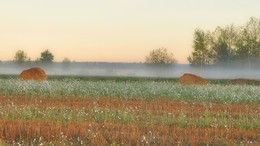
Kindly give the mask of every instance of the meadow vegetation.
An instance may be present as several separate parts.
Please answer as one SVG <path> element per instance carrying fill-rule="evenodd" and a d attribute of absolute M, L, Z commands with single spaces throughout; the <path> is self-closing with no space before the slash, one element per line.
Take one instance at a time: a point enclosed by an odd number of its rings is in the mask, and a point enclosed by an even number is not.
<path fill-rule="evenodd" d="M 116 145 L 217 145 L 236 145 L 259 144 L 260 140 L 259 136 L 260 130 L 260 87 L 253 85 L 230 85 L 221 80 L 210 81 L 211 83 L 207 85 L 182 85 L 176 82 L 176 79 L 140 78 L 86 77 L 51 77 L 46 81 L 23 81 L 14 76 L 10 77 L 1 77 L 0 82 L 0 145 Z"/>

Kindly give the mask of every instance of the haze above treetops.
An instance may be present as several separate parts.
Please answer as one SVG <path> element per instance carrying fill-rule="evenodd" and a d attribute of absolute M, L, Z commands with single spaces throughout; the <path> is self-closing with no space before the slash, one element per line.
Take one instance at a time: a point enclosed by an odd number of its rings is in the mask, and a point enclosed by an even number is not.
<path fill-rule="evenodd" d="M 28 57 L 34 60 L 40 57 L 40 53 L 47 49 L 55 56 L 54 61 L 61 61 L 66 57 L 72 61 L 101 62 L 144 62 L 146 57 L 152 50 L 160 48 L 166 48 L 173 53 L 176 60 L 180 63 L 188 63 L 187 58 L 192 54 L 193 48 L 194 33 L 197 28 L 207 31 L 213 32 L 219 26 L 224 27 L 228 25 L 243 26 L 248 22 L 250 17 L 260 18 L 260 1 L 256 0 L 238 0 L 235 2 L 222 0 L 216 1 L 196 0 L 198 1 L 186 0 L 181 1 L 173 0 L 158 1 L 156 0 L 113 0 L 109 1 L 103 0 L 92 1 L 86 0 L 77 0 L 73 1 L 67 0 L 47 0 L 43 1 L 37 0 L 26 0 L 22 1 L 16 0 L 11 0 L 7 1 L 0 1 L 0 41 L 0 60 L 4 61 L 13 60 L 17 50 L 22 50 L 26 52 Z"/>

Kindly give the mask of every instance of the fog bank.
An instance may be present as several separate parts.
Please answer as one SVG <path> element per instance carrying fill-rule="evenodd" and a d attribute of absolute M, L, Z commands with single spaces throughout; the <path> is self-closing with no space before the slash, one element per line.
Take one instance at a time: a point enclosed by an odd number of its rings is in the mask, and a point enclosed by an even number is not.
<path fill-rule="evenodd" d="M 50 65 L 18 65 L 11 62 L 0 62 L 0 74 L 20 74 L 22 71 L 31 67 L 40 67 L 45 70 L 47 75 L 63 75 L 86 76 L 116 76 L 139 77 L 164 77 L 177 78 L 181 76 L 185 73 L 190 73 L 194 74 L 210 79 L 232 79 L 239 78 L 252 79 L 256 79 L 260 80 L 260 68 L 255 68 L 244 66 L 246 67 L 193 67 L 189 65 L 185 64 L 172 65 L 166 66 L 161 66 L 149 65 L 141 63 L 101 63 L 97 62 L 85 63 L 74 62 L 68 63 L 54 63 Z"/>

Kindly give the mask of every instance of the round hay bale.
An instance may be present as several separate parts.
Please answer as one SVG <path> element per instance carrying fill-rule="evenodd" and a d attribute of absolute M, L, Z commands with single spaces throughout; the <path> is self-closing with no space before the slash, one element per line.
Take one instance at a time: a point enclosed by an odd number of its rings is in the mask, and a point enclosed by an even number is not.
<path fill-rule="evenodd" d="M 23 80 L 46 80 L 46 74 L 44 70 L 40 68 L 31 68 L 27 70 L 25 70 L 20 74 L 20 78 Z"/>
<path fill-rule="evenodd" d="M 232 79 L 234 80 L 229 80 L 228 83 L 234 85 L 259 85 L 259 81 L 255 80 L 245 79 Z"/>
<path fill-rule="evenodd" d="M 179 78 L 179 83 L 186 85 L 198 84 L 203 85 L 205 85 L 209 82 L 205 79 L 203 79 L 203 78 L 193 74 L 189 74 L 187 73 L 185 74 Z"/>

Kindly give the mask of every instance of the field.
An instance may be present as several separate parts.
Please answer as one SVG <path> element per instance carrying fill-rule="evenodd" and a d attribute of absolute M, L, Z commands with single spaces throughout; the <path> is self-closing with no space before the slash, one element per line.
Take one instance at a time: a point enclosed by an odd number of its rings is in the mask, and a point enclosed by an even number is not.
<path fill-rule="evenodd" d="M 0 76 L 0 145 L 260 145 L 260 86 L 252 85 L 227 85 L 225 80 L 212 80 L 209 85 L 203 86 L 196 85 L 186 86 L 177 83 L 176 79 L 138 78 L 94 77 L 49 77 L 47 81 L 40 82 L 34 81 L 21 81 L 15 76 Z"/>

